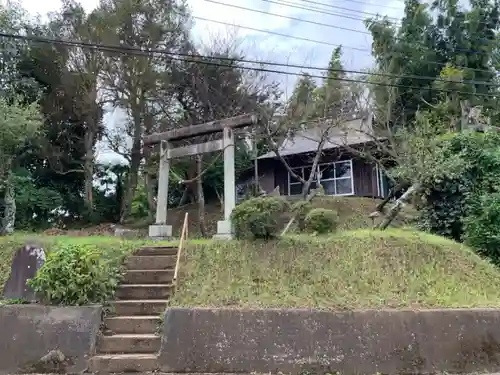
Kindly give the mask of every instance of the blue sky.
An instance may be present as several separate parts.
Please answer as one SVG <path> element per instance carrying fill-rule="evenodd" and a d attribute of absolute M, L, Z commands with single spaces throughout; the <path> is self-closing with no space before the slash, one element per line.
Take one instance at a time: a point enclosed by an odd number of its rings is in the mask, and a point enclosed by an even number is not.
<path fill-rule="evenodd" d="M 246 58 L 292 64 L 326 67 L 330 56 L 336 45 L 344 45 L 344 65 L 346 69 L 361 70 L 369 67 L 371 63 L 369 51 L 371 47 L 371 37 L 367 33 L 362 20 L 373 14 L 382 14 L 396 19 L 401 17 L 404 6 L 403 0 L 388 0 L 383 2 L 379 0 L 213 0 L 218 2 L 280 15 L 284 17 L 263 14 L 203 0 L 187 0 L 194 17 L 193 35 L 200 45 L 208 45 L 214 36 L 237 41 L 237 48 L 245 53 Z M 60 0 L 21 0 L 21 4 L 33 15 L 44 15 L 48 12 L 57 10 L 60 6 Z M 289 75 L 275 74 L 271 78 L 280 82 L 285 95 L 289 95 L 297 77 Z M 120 126 L 125 119 L 123 115 L 115 111 L 106 115 L 107 126 Z M 97 6 L 99 0 L 79 0 L 89 12 Z M 200 17 L 237 26 L 229 26 L 201 20 L 196 17 Z M 292 68 L 270 68 L 298 73 L 299 70 Z M 286 34 L 299 39 L 273 35 L 271 33 Z M 270 31 L 265 33 L 247 29 L 245 27 Z M 315 42 L 300 40 L 300 38 L 310 39 Z M 302 21 L 284 18 L 288 16 Z M 105 158 L 109 158 L 108 152 L 104 152 Z M 318 25 L 326 23 L 329 27 Z M 318 75 L 322 72 L 311 72 Z M 357 32 L 345 29 L 359 30 Z"/>

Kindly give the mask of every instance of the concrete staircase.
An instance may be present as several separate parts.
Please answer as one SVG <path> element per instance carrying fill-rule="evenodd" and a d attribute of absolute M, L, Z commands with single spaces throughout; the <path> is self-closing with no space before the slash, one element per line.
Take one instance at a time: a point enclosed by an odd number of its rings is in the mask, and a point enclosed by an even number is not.
<path fill-rule="evenodd" d="M 96 350 L 97 354 L 90 359 L 88 372 L 99 373 L 150 372 L 158 369 L 158 353 L 160 349 L 161 339 L 159 332 L 165 310 L 173 290 L 173 280 L 177 251 L 177 247 L 157 246 L 140 248 L 134 255 L 127 258 L 126 263 L 127 272 L 122 283 L 118 288 L 115 295 L 116 300 L 112 302 L 112 313 L 106 317 L 104 322 L 105 328 L 98 340 Z"/>

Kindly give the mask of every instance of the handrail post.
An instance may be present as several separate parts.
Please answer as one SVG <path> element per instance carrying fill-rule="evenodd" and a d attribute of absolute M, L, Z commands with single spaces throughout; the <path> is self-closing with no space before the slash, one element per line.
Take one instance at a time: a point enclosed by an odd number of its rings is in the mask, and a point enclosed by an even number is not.
<path fill-rule="evenodd" d="M 181 236 L 177 253 L 176 265 L 175 267 L 173 281 L 174 285 L 176 285 L 179 267 L 180 265 L 180 258 L 183 245 L 188 233 L 188 214 L 186 211 L 183 226 L 181 232 Z"/>

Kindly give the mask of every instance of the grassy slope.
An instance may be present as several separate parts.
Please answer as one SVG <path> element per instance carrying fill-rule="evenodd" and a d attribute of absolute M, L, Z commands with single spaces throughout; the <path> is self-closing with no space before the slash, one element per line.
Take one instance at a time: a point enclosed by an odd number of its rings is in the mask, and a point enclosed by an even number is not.
<path fill-rule="evenodd" d="M 341 229 L 357 229 L 371 227 L 372 221 L 368 216 L 380 201 L 376 199 L 356 197 L 318 197 L 313 200 L 313 206 L 318 207 L 333 209 L 339 213 L 340 221 L 339 225 Z M 169 216 L 168 221 L 173 227 L 174 232 L 180 232 L 183 222 L 185 213 L 189 212 L 189 230 L 190 236 L 197 236 L 199 232 L 197 204 L 190 204 L 183 207 L 169 210 Z M 208 233 L 211 235 L 215 234 L 217 221 L 222 219 L 223 211 L 219 205 L 207 204 L 205 217 Z M 415 214 L 411 208 L 405 208 L 404 212 L 394 221 L 393 226 L 400 226 L 407 223 L 408 219 Z"/>
<path fill-rule="evenodd" d="M 481 259 L 467 248 L 457 243 L 432 235 L 400 229 L 393 229 L 384 232 L 367 230 L 345 231 L 327 238 L 296 237 L 283 239 L 274 243 L 228 243 L 222 242 L 188 247 L 182 264 L 180 284 L 172 305 L 185 306 L 302 307 L 311 307 L 328 309 L 389 308 L 500 306 L 500 272 L 491 264 Z"/>
<path fill-rule="evenodd" d="M 31 234 L 17 234 L 12 236 L 0 237 L 0 299 L 4 284 L 9 277 L 12 258 L 16 250 L 28 243 L 32 243 L 41 245 L 47 253 L 61 246 L 68 244 L 95 245 L 102 250 L 103 255 L 111 257 L 116 253 L 127 253 L 141 246 L 145 241 L 126 241 L 117 237 L 103 236 L 74 237 L 64 236 L 47 236 Z"/>

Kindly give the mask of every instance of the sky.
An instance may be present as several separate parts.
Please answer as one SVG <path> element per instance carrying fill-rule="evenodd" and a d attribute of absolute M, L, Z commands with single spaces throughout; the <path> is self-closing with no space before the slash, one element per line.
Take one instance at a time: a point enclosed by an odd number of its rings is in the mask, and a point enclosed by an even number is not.
<path fill-rule="evenodd" d="M 402 16 L 404 7 L 403 0 L 212 0 L 188 0 L 194 23 L 193 34 L 196 41 L 201 45 L 205 45 L 215 36 L 237 40 L 237 49 L 244 52 L 246 58 L 262 61 L 270 61 L 293 65 L 326 67 L 333 49 L 338 45 L 343 45 L 343 61 L 345 69 L 354 70 L 362 70 L 370 67 L 372 61 L 370 55 L 371 37 L 365 28 L 362 20 L 376 14 L 386 15 L 396 20 Z M 60 9 L 60 0 L 20 0 L 23 7 L 34 16 L 38 14 L 42 15 Z M 273 74 L 272 79 L 279 81 L 287 97 L 291 92 L 297 77 L 291 74 Z M 115 112 L 106 114 L 105 119 L 109 126 L 124 121 L 123 115 Z M 88 12 L 97 7 L 99 0 L 79 0 Z M 270 69 L 295 73 L 305 69 L 281 67 L 267 67 Z M 312 74 L 320 75 L 320 71 L 308 70 Z M 200 18 L 219 22 L 211 22 Z M 276 15 L 263 14 L 271 13 Z"/>
<path fill-rule="evenodd" d="M 403 0 L 390 0 L 386 1 L 376 0 L 188 0 L 188 5 L 191 9 L 195 24 L 193 34 L 200 43 L 206 43 L 213 35 L 238 39 L 239 48 L 245 53 L 248 58 L 300 65 L 326 66 L 334 46 L 342 44 L 344 48 L 344 62 L 346 69 L 357 70 L 369 67 L 371 62 L 370 54 L 371 38 L 362 21 L 371 15 L 380 14 L 396 19 L 401 17 L 404 5 Z M 33 15 L 44 15 L 51 11 L 56 11 L 60 6 L 60 0 L 21 0 L 21 4 Z M 88 12 L 97 7 L 99 0 L 79 0 Z M 280 80 L 284 85 L 293 87 L 294 77 L 282 75 Z M 233 26 L 203 20 L 199 18 L 225 23 Z M 278 36 L 271 33 L 287 35 L 292 37 Z M 260 32 L 245 27 L 267 31 Z M 263 14 L 267 12 L 280 16 Z M 291 73 L 297 69 L 288 68 Z"/>

